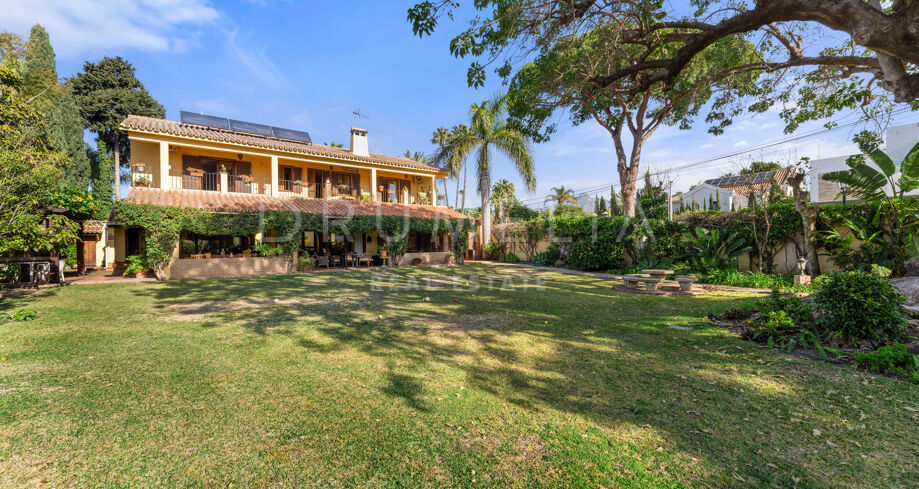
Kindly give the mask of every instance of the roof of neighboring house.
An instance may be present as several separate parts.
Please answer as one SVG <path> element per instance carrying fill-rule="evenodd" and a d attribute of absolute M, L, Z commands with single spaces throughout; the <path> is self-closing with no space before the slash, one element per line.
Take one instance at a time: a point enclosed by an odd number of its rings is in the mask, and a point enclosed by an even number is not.
<path fill-rule="evenodd" d="M 216 211 L 226 211 L 235 212 L 277 210 L 337 216 L 368 215 L 390 215 L 420 218 L 469 219 L 466 215 L 446 207 L 340 200 L 313 199 L 294 197 L 273 197 L 260 195 L 176 189 L 163 189 L 136 187 L 131 189 L 126 201 L 132 203 L 176 207 L 188 207 Z"/>
<path fill-rule="evenodd" d="M 87 220 L 82 222 L 82 227 L 83 233 L 90 234 L 100 234 L 104 232 L 105 225 L 105 221 L 95 220 Z"/>
<path fill-rule="evenodd" d="M 751 192 L 751 182 L 754 191 L 764 191 L 770 188 L 774 179 L 780 186 L 785 185 L 789 172 L 789 168 L 784 168 L 779 170 L 766 172 L 761 172 L 750 175 L 742 175 L 705 180 L 704 183 L 725 189 L 728 189 L 740 194 L 746 194 Z"/>
<path fill-rule="evenodd" d="M 119 129 L 192 138 L 303 154 L 329 157 L 347 160 L 372 163 L 399 168 L 445 173 L 445 171 L 431 165 L 415 161 L 404 157 L 372 153 L 367 156 L 353 154 L 350 149 L 336 147 L 244 132 L 240 131 L 136 115 L 130 115 L 120 124 Z"/>

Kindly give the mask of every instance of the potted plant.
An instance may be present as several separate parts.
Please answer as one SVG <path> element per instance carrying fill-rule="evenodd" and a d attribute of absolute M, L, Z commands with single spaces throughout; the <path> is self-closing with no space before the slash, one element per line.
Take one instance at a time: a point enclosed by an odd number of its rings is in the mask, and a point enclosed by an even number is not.
<path fill-rule="evenodd" d="M 198 177 L 202 177 L 205 173 L 203 169 L 197 168 L 187 168 L 186 170 L 187 174 L 193 176 Z"/>
<path fill-rule="evenodd" d="M 210 259 L 212 258 L 212 254 L 211 252 L 207 252 L 205 253 L 204 254 L 206 259 Z"/>
<path fill-rule="evenodd" d="M 253 176 L 251 175 L 239 175 L 237 178 L 242 182 L 249 183 L 253 182 L 254 180 Z"/>
<path fill-rule="evenodd" d="M 221 164 L 220 167 L 219 171 L 222 173 L 228 173 L 230 172 L 230 168 L 225 164 Z"/>
<path fill-rule="evenodd" d="M 136 163 L 138 164 L 133 164 L 132 167 L 133 172 L 139 173 L 143 173 L 146 171 L 145 164 L 143 163 Z"/>
<path fill-rule="evenodd" d="M 134 183 L 134 187 L 150 187 L 151 183 L 149 177 L 145 175 L 142 175 L 135 178 Z"/>
<path fill-rule="evenodd" d="M 126 257 L 126 267 L 123 273 L 123 276 L 133 275 L 136 278 L 146 278 L 149 267 L 146 257 L 142 255 L 130 255 Z"/>
<path fill-rule="evenodd" d="M 252 250 L 247 248 L 248 249 L 243 250 L 242 252 L 242 256 L 245 258 L 250 258 L 252 255 Z"/>

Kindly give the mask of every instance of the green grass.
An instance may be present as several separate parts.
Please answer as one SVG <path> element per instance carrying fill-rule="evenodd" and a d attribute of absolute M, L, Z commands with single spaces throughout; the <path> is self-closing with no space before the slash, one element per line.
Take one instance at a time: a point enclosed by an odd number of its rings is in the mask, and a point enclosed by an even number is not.
<path fill-rule="evenodd" d="M 623 488 L 772 487 L 829 488 L 910 487 L 919 479 L 919 385 L 763 349 L 698 320 L 708 312 L 731 308 L 753 296 L 727 292 L 697 297 L 652 297 L 615 293 L 607 280 L 513 267 L 475 266 L 387 271 L 371 284 L 370 273 L 319 273 L 241 280 L 125 284 L 52 288 L 0 298 L 0 311 L 38 310 L 36 321 L 0 323 L 0 487 L 619 487 Z M 473 273 L 479 288 L 449 285 L 452 279 L 468 280 Z M 670 330 L 667 325 L 693 323 L 694 331 Z M 442 289 L 424 291 L 425 278 Z M 390 290 L 390 278 L 404 290 Z"/>

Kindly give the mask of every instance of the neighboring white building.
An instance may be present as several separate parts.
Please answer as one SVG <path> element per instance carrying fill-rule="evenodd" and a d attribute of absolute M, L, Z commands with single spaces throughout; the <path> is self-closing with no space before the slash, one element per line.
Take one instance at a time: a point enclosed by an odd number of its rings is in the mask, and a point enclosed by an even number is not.
<path fill-rule="evenodd" d="M 740 209 L 747 206 L 751 182 L 756 192 L 768 192 L 772 185 L 773 180 L 778 183 L 784 195 L 791 196 L 791 190 L 786 181 L 788 174 L 788 168 L 775 171 L 762 172 L 751 175 L 732 176 L 706 180 L 680 196 L 674 203 L 676 211 L 681 207 L 687 210 L 715 210 L 728 211 Z"/>
<path fill-rule="evenodd" d="M 817 203 L 837 202 L 842 200 L 842 192 L 838 183 L 826 181 L 822 178 L 824 174 L 850 169 L 846 164 L 848 155 L 810 161 L 810 173 L 809 177 L 811 201 Z M 919 122 L 889 128 L 886 132 L 884 150 L 898 166 L 908 153 L 919 141 Z M 919 195 L 918 191 L 913 195 Z"/>

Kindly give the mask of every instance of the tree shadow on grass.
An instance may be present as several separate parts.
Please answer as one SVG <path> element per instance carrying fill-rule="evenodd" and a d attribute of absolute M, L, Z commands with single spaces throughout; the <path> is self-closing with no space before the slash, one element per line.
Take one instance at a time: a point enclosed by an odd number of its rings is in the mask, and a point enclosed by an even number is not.
<path fill-rule="evenodd" d="M 658 297 L 625 295 L 611 291 L 609 280 L 520 269 L 480 267 L 386 270 L 387 286 L 375 291 L 367 274 L 303 275 L 217 282 L 171 282 L 142 294 L 153 294 L 158 307 L 168 310 L 172 305 L 253 297 L 273 299 L 265 306 L 204 314 L 204 326 L 237 324 L 259 336 L 281 331 L 292 336 L 302 349 L 321 354 L 355 350 L 384 361 L 386 382 L 380 393 L 402 401 L 421 413 L 431 411 L 423 377 L 416 374 L 435 364 L 463 371 L 469 386 L 527 410 L 550 409 L 580 417 L 613 431 L 624 426 L 648 426 L 689 466 L 696 459 L 710 468 L 702 473 L 707 485 L 724 486 L 743 484 L 770 487 L 822 487 L 857 486 L 853 480 L 833 481 L 845 474 L 871 473 L 869 462 L 843 450 L 834 451 L 810 433 L 811 424 L 791 421 L 789 412 L 811 419 L 838 419 L 833 407 L 812 400 L 823 398 L 827 386 L 857 387 L 857 382 L 833 366 L 814 365 L 810 376 L 791 376 L 783 365 L 768 364 L 777 354 L 740 341 L 715 328 L 702 326 L 691 333 L 666 329 L 666 325 L 702 317 L 707 310 L 722 311 L 745 299 L 730 294 L 695 297 Z M 469 274 L 494 274 L 493 284 L 516 278 L 514 287 L 413 289 L 420 277 L 434 277 L 450 283 L 457 277 L 469 283 Z M 524 276 L 540 287 L 519 287 Z M 861 451 L 880 452 L 885 448 L 873 445 Z M 905 423 L 892 429 L 910 430 Z M 849 468 L 838 469 L 842 458 Z"/>

